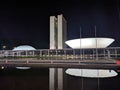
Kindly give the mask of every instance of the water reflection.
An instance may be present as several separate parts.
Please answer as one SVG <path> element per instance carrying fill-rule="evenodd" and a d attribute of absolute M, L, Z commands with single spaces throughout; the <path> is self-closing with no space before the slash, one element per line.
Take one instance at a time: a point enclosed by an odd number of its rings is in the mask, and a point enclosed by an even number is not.
<path fill-rule="evenodd" d="M 40 69 L 34 68 L 26 70 L 20 70 L 13 68 L 15 69 L 11 68 L 6 68 L 8 69 L 1 69 L 0 72 L 0 90 L 49 90 L 49 69 L 47 68 L 42 68 Z M 64 73 L 64 90 L 82 90 L 81 85 L 82 87 L 81 77 L 77 77 L 68 75 Z M 100 90 L 120 90 L 119 84 L 120 82 L 120 75 L 118 75 L 118 76 L 110 78 L 108 78 L 100 79 Z M 98 90 L 98 79 L 84 78 L 83 79 L 83 90 Z"/>

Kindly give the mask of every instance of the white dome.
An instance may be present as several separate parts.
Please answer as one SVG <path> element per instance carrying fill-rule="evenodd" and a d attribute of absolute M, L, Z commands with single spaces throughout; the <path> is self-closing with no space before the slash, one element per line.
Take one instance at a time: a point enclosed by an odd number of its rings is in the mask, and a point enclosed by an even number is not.
<path fill-rule="evenodd" d="M 18 46 L 13 49 L 14 50 L 37 50 L 33 47 L 28 45 L 20 45 L 22 46 Z"/>
<path fill-rule="evenodd" d="M 110 38 L 82 38 L 80 39 L 75 39 L 69 40 L 65 42 L 68 46 L 74 49 L 81 48 L 105 48 L 109 46 L 113 41 L 116 41 L 114 39 Z"/>

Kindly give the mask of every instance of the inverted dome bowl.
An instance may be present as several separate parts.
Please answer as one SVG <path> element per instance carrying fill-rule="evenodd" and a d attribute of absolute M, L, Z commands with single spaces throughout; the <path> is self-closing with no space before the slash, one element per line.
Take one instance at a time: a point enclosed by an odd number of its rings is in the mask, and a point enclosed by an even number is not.
<path fill-rule="evenodd" d="M 65 42 L 68 46 L 74 49 L 83 48 L 105 48 L 109 46 L 113 41 L 116 41 L 114 39 L 110 38 L 82 38 L 80 39 L 75 39 L 69 40 Z"/>

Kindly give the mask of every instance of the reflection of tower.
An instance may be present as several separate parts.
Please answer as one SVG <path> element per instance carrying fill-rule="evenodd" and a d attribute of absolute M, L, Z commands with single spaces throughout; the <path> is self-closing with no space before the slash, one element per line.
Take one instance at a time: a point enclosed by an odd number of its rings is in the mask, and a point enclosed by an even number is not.
<path fill-rule="evenodd" d="M 54 16 L 50 16 L 50 49 L 62 49 L 66 47 L 65 42 L 67 38 L 66 39 L 67 35 L 67 31 L 66 33 L 67 30 L 66 21 L 62 14 L 60 15 L 58 15 L 57 18 Z M 56 69 L 54 68 L 50 68 L 49 71 L 49 90 L 63 90 L 63 69 L 61 68 Z"/>

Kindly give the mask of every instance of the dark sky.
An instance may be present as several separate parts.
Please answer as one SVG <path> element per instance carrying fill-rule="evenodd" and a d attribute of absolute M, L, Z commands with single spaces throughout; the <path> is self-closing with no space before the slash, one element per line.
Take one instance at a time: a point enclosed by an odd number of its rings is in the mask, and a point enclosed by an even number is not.
<path fill-rule="evenodd" d="M 80 26 L 82 29 L 82 37 L 93 37 L 95 36 L 94 31 L 95 31 L 94 26 L 98 27 L 97 28 L 97 37 L 109 37 L 114 38 L 117 40 L 111 45 L 114 46 L 119 46 L 120 44 L 120 13 L 120 4 L 119 0 L 69 0 L 52 0 L 36 1 L 35 0 L 31 1 L 20 1 L 16 0 L 18 1 L 0 1 L 0 49 L 3 45 L 7 45 L 7 49 L 11 49 L 16 46 L 21 45 L 28 44 L 38 49 L 43 48 L 49 48 L 49 18 L 52 14 L 53 15 L 63 14 L 67 21 L 68 40 L 71 39 L 79 38 L 79 36 Z"/>

